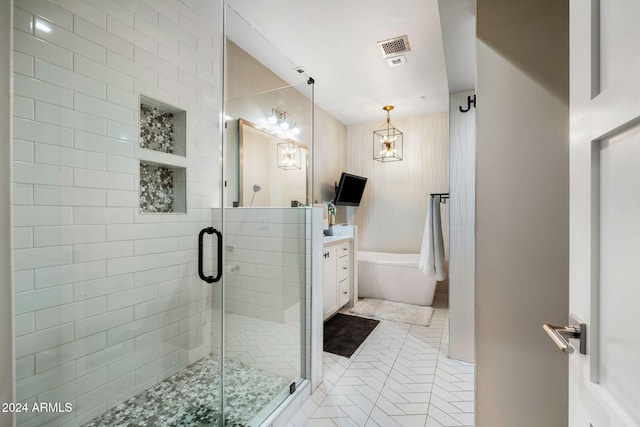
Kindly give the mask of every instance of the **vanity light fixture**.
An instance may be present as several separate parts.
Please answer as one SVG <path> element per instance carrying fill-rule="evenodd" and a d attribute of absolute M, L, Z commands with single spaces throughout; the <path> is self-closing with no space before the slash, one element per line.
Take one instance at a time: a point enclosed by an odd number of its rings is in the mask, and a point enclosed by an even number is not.
<path fill-rule="evenodd" d="M 392 124 L 390 120 L 390 111 L 395 108 L 392 106 L 384 106 L 383 110 L 387 112 L 386 122 L 379 128 L 373 131 L 373 159 L 382 162 L 401 161 L 403 152 L 403 133 Z"/>
<path fill-rule="evenodd" d="M 277 125 L 281 130 L 285 131 L 289 130 L 292 135 L 296 136 L 300 134 L 300 130 L 297 126 L 297 122 L 295 118 L 291 115 L 285 111 L 275 106 L 272 110 L 271 115 L 267 118 L 267 122 L 271 125 L 275 126 Z M 293 122 L 293 127 L 290 126 Z"/>
<path fill-rule="evenodd" d="M 289 129 L 290 125 L 288 121 L 287 120 L 287 112 L 283 113 L 283 117 L 279 125 L 281 129 L 285 130 Z"/>
<path fill-rule="evenodd" d="M 300 130 L 297 126 L 297 123 L 294 119 L 294 126 L 291 130 L 291 133 L 296 136 L 300 134 Z"/>
<path fill-rule="evenodd" d="M 278 122 L 279 118 L 278 116 L 279 112 L 279 109 L 275 108 L 272 108 L 272 112 L 271 116 L 268 117 L 267 120 L 268 123 L 274 125 Z"/>
<path fill-rule="evenodd" d="M 284 170 L 288 170 L 301 169 L 301 150 L 300 146 L 294 143 L 290 142 L 277 143 L 277 161 L 278 167 Z"/>

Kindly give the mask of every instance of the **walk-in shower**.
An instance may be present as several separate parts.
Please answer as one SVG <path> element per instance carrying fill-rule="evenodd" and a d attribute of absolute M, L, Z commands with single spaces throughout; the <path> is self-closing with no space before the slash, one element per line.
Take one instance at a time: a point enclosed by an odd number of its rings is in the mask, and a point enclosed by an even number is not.
<path fill-rule="evenodd" d="M 264 55 L 268 41 L 225 3 L 200 0 L 164 1 L 93 1 L 55 2 L 14 0 L 13 226 L 16 400 L 30 408 L 45 402 L 60 410 L 22 411 L 15 416 L 17 426 L 192 425 L 259 426 L 308 376 L 307 312 L 310 283 L 310 211 L 304 207 L 310 202 L 313 122 L 313 80 L 305 76 L 276 76 L 255 53 Z M 251 154 L 240 130 L 240 118 L 268 136 Z M 287 113 L 300 132 L 271 128 L 266 120 L 276 107 Z M 243 186 L 260 185 L 251 209 L 243 201 Z M 270 46 L 269 57 L 295 69 Z M 290 170 L 277 166 L 282 155 L 297 167 Z M 301 177 L 302 186 L 292 187 L 293 176 Z M 297 165 L 291 150 L 298 150 Z"/>

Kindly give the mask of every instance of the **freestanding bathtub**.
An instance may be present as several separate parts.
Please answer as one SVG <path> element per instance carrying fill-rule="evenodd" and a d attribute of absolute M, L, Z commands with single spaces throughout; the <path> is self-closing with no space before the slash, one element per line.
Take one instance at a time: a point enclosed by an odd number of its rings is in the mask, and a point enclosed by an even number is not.
<path fill-rule="evenodd" d="M 412 304 L 426 306 L 432 305 L 436 287 L 435 277 L 429 277 L 423 274 L 418 268 L 420 254 L 402 254 L 358 251 L 358 296 Z"/>

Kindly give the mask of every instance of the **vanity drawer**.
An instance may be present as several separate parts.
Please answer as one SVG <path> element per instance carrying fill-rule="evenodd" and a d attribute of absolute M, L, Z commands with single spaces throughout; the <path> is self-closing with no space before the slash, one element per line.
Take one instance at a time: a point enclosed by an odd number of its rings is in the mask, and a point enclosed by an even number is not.
<path fill-rule="evenodd" d="M 350 280 L 347 279 L 340 281 L 338 289 L 339 295 L 339 304 L 340 306 L 344 306 L 349 300 L 349 281 Z"/>
<path fill-rule="evenodd" d="M 349 276 L 349 258 L 347 257 L 343 257 L 338 259 L 338 270 L 337 275 L 338 277 L 338 281 L 346 280 Z"/>
<path fill-rule="evenodd" d="M 339 245 L 338 252 L 338 257 L 345 257 L 349 255 L 349 242 L 344 242 Z"/>

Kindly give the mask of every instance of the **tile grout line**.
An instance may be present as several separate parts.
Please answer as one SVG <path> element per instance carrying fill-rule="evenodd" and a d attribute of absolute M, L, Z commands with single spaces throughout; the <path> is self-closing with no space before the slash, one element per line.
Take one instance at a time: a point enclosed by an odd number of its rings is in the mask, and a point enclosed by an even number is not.
<path fill-rule="evenodd" d="M 389 373 L 386 378 L 384 382 L 376 400 L 373 406 L 368 415 L 367 421 L 366 425 L 370 419 L 377 424 L 377 422 L 371 419 L 371 414 L 376 407 L 377 407 L 377 403 L 388 380 L 398 359 L 402 353 L 403 348 L 406 342 L 409 335 L 411 329 L 411 325 L 407 330 L 402 343 L 398 352 L 394 360 Z M 390 418 L 392 417 L 387 414 Z"/>
<path fill-rule="evenodd" d="M 436 364 L 434 372 L 434 376 L 433 380 L 431 384 L 431 390 L 429 393 L 429 402 L 427 408 L 427 413 L 425 419 L 425 427 L 426 427 L 429 419 L 429 413 L 431 408 L 432 402 L 433 390 L 438 371 L 440 364 L 440 359 L 442 355 L 442 347 L 445 327 L 449 322 L 444 320 L 448 318 L 449 309 L 447 308 L 444 313 L 443 319 L 442 321 L 443 323 L 438 344 L 438 355 L 436 359 Z"/>
<path fill-rule="evenodd" d="M 312 422 L 312 417 L 303 413 L 302 417 L 307 421 L 299 420 L 295 425 L 303 422 L 307 425 L 341 425 L 342 420 L 349 420 L 359 425 L 384 424 L 391 423 L 400 424 L 404 423 L 394 417 L 403 415 L 399 413 L 392 415 L 385 410 L 380 405 L 382 393 L 389 385 L 391 375 L 402 358 L 403 354 L 411 353 L 416 344 L 426 344 L 431 350 L 437 352 L 433 373 L 433 378 L 425 392 L 429 392 L 425 413 L 419 414 L 425 417 L 423 427 L 430 425 L 430 421 L 436 425 L 440 425 L 437 417 L 429 416 L 433 413 L 432 409 L 433 393 L 439 373 L 446 375 L 450 365 L 444 361 L 447 357 L 445 345 L 448 341 L 448 309 L 439 310 L 436 322 L 432 323 L 431 327 L 441 329 L 432 333 L 419 332 L 413 324 L 406 329 L 399 330 L 393 327 L 396 322 L 383 322 L 383 325 L 389 327 L 383 330 L 376 343 L 361 347 L 349 358 L 331 355 L 325 358 L 331 365 L 341 369 L 341 373 L 323 384 L 332 386 L 323 390 L 324 397 L 316 405 L 314 401 L 314 413 L 326 399 L 332 396 L 336 387 L 342 382 L 351 383 L 351 376 L 360 377 L 361 381 L 352 384 L 351 387 L 365 386 L 368 390 L 353 389 L 354 393 L 347 391 L 340 394 L 346 399 L 342 404 L 330 402 L 327 406 L 334 406 L 341 409 L 340 415 L 327 415 Z M 365 380 L 369 374 L 367 367 L 358 368 L 354 365 L 376 363 L 376 365 L 383 363 L 379 356 L 397 348 L 397 354 L 392 358 L 387 359 L 388 373 L 383 374 L 379 366 L 374 366 L 377 373 L 370 379 L 381 378 L 379 391 L 375 392 L 376 396 L 375 400 L 368 400 L 373 405 L 369 411 L 364 411 L 362 406 L 351 398 L 355 397 L 369 399 L 366 395 L 372 395 L 374 390 Z M 346 406 L 360 409 L 360 415 L 344 410 Z M 359 360 L 363 351 L 371 350 L 371 354 L 365 353 L 363 362 Z M 373 418 L 373 411 L 377 408 L 381 417 Z M 402 402 L 396 403 L 392 399 L 391 404 L 397 405 Z M 337 369 L 330 369 L 337 374 Z M 404 415 L 413 415 L 405 412 Z M 414 338 L 419 341 L 414 343 Z"/>
<path fill-rule="evenodd" d="M 385 385 L 390 376 L 390 372 L 386 377 L 386 378 L 378 395 L 376 399 L 373 403 L 373 407 L 369 411 L 367 414 L 367 422 L 365 422 L 365 426 L 370 419 L 371 421 L 371 413 L 372 413 L 374 408 L 377 406 L 377 402 L 382 393 L 382 389 Z M 406 333 L 397 355 L 390 367 L 390 370 L 393 370 L 393 366 L 394 366 L 399 357 L 402 352 L 402 348 L 404 345 L 409 334 L 410 327 Z M 351 358 L 347 358 L 349 362 L 349 365 L 340 376 L 336 382 L 336 385 L 340 381 L 351 366 L 353 362 Z M 358 356 L 362 350 L 362 347 L 359 347 L 357 351 L 352 356 Z M 359 407 L 354 401 L 354 405 L 359 408 Z M 335 388 L 334 384 L 331 389 Z M 362 346 L 365 342 L 360 345 Z M 330 393 L 327 393 L 327 397 L 328 395 Z"/>

